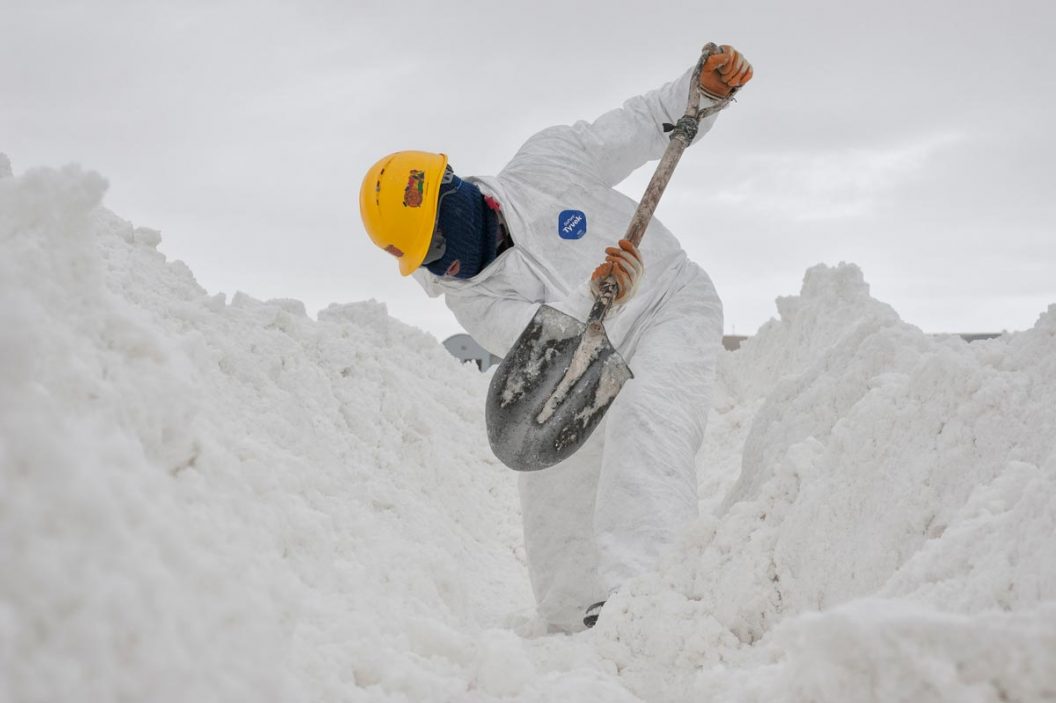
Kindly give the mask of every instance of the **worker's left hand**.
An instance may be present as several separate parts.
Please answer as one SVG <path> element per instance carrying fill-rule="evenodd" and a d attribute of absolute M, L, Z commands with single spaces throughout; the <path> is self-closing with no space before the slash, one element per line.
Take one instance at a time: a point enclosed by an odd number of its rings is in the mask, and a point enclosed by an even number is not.
<path fill-rule="evenodd" d="M 596 296 L 599 291 L 601 281 L 610 275 L 614 277 L 618 286 L 618 292 L 613 302 L 617 304 L 623 303 L 630 299 L 636 291 L 639 281 L 644 273 L 644 264 L 638 248 L 628 240 L 622 238 L 618 243 L 618 247 L 606 247 L 606 261 L 596 268 L 591 277 L 591 290 Z"/>
<path fill-rule="evenodd" d="M 700 87 L 703 93 L 709 97 L 718 100 L 728 97 L 733 89 L 744 85 L 751 80 L 753 73 L 752 67 L 745 57 L 730 45 L 721 45 L 719 53 L 715 53 L 709 56 L 702 69 L 699 80 Z"/>

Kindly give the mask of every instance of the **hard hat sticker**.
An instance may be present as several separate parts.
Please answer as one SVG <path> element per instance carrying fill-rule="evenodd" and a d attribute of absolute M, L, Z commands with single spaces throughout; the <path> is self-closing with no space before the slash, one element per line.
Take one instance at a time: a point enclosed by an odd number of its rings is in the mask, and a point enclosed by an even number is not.
<path fill-rule="evenodd" d="M 404 192 L 403 205 L 406 207 L 421 207 L 423 199 L 425 175 L 423 171 L 417 170 L 411 170 L 409 174 L 408 181 Z"/>
<path fill-rule="evenodd" d="M 586 216 L 582 211 L 574 210 L 563 210 L 558 217 L 558 234 L 562 239 L 574 240 L 582 238 L 586 234 L 587 228 L 587 223 Z"/>

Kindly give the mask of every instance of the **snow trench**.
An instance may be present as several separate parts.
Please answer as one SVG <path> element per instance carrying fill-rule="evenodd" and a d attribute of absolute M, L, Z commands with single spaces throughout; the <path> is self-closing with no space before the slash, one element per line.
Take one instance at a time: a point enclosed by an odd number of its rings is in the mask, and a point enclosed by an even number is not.
<path fill-rule="evenodd" d="M 455 361 L 433 337 L 391 318 L 381 302 L 332 305 L 313 321 L 297 301 L 208 294 L 187 267 L 160 254 L 158 231 L 134 226 L 102 207 L 105 179 L 75 166 L 14 174 L 0 157 L 0 701 L 948 701 L 1056 701 L 1056 305 L 1041 314 L 1033 329 L 978 343 L 926 335 L 870 296 L 860 269 L 848 264 L 807 270 L 800 294 L 777 300 L 777 315 L 740 349 L 720 357 L 713 411 L 699 464 L 702 512 L 654 572 L 630 583 L 610 601 L 594 631 L 547 636 L 533 619 L 513 474 L 490 455 L 482 418 L 487 377 Z"/>

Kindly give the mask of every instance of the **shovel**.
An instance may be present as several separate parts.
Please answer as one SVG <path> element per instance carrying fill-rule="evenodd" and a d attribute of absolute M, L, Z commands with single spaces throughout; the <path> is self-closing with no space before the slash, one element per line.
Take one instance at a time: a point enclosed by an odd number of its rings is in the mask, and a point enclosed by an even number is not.
<path fill-rule="evenodd" d="M 617 281 L 611 275 L 601 281 L 586 324 L 545 304 L 541 306 L 497 369 L 490 384 L 486 405 L 486 424 L 491 449 L 504 464 L 517 471 L 534 471 L 547 468 L 571 456 L 590 436 L 632 372 L 607 337 L 603 323 L 618 291 Z M 681 156 L 697 134 L 699 121 L 727 107 L 734 93 L 706 109 L 700 109 L 699 75 L 707 58 L 721 50 L 711 42 L 705 46 L 690 83 L 690 93 L 686 114 L 674 125 L 664 125 L 665 131 L 672 131 L 670 142 L 630 222 L 625 238 L 638 245 Z"/>

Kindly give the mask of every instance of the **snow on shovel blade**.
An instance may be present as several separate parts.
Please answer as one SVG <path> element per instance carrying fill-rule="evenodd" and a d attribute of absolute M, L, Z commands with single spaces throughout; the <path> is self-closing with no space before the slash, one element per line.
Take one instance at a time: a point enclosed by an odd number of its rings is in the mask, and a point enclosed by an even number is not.
<path fill-rule="evenodd" d="M 551 307 L 542 305 L 498 368 L 490 384 L 486 407 L 486 424 L 492 451 L 506 466 L 518 471 L 534 471 L 549 467 L 572 455 L 591 434 L 624 384 L 633 374 L 609 341 L 601 324 L 587 325 Z"/>

